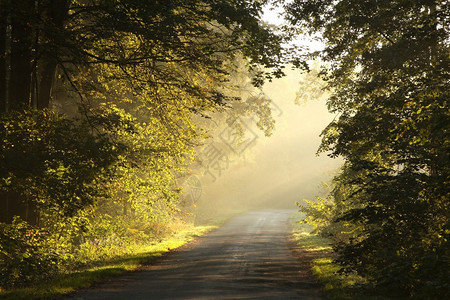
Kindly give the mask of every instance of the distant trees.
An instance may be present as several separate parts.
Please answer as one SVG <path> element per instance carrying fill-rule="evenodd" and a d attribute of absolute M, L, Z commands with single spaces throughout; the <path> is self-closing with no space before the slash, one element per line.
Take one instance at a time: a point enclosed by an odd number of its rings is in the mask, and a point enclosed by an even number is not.
<path fill-rule="evenodd" d="M 336 240 L 335 248 L 344 270 L 364 275 L 379 287 L 389 288 L 394 294 L 427 298 L 444 298 L 450 294 L 448 282 L 450 249 L 449 244 L 450 225 L 449 162 L 450 121 L 449 117 L 450 65 L 449 29 L 450 3 L 446 1 L 302 1 L 298 0 L 286 6 L 291 24 L 301 26 L 312 33 L 322 33 L 327 46 L 319 56 L 329 64 L 328 72 L 324 75 L 333 94 L 328 102 L 329 109 L 339 115 L 323 132 L 322 151 L 331 151 L 331 157 L 340 156 L 345 158 L 344 170 L 335 180 L 334 200 L 335 204 L 332 226 L 347 228 L 347 235 Z"/>

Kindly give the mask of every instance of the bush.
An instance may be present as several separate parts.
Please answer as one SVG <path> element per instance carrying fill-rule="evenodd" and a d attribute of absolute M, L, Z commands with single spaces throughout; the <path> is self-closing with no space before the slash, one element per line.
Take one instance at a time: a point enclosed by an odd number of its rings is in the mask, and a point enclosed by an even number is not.
<path fill-rule="evenodd" d="M 0 287 L 5 288 L 9 288 L 23 286 L 37 279 L 54 274 L 58 268 L 58 257 L 56 252 L 47 241 L 47 236 L 46 232 L 32 227 L 26 222 L 16 216 L 11 224 L 0 223 Z"/>

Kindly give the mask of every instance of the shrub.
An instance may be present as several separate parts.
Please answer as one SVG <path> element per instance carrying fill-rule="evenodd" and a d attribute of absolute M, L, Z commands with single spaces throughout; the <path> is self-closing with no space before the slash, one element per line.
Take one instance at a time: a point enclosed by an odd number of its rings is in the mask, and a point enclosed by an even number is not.
<path fill-rule="evenodd" d="M 46 232 L 32 227 L 26 222 L 16 216 L 11 224 L 0 223 L 0 286 L 3 288 L 10 288 L 19 286 L 23 286 L 37 279 L 53 274 L 58 269 L 58 257 L 55 250 L 47 241 L 47 236 Z"/>

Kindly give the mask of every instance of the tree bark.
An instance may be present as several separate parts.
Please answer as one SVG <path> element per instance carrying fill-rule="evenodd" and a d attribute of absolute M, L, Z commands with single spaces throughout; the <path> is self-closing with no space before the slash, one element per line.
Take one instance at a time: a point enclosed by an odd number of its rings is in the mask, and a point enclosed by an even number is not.
<path fill-rule="evenodd" d="M 38 109 L 42 109 L 49 108 L 51 103 L 51 97 L 54 80 L 57 64 L 56 60 L 48 57 L 47 61 L 42 63 L 39 74 L 40 74 L 40 78 L 38 91 L 37 106 Z"/>
<path fill-rule="evenodd" d="M 12 9 L 11 22 L 12 26 L 11 35 L 12 39 L 11 46 L 11 72 L 9 85 L 10 97 L 10 110 L 16 110 L 28 107 L 30 103 L 31 74 L 32 70 L 32 29 L 31 25 L 33 14 L 34 4 L 34 0 L 22 0 L 20 1 L 12 1 L 11 4 Z"/>
<path fill-rule="evenodd" d="M 6 42 L 7 36 L 6 32 L 7 28 L 7 0 L 1 0 L 0 3 L 0 113 L 6 112 L 7 104 L 7 95 L 6 88 L 7 90 L 6 68 Z"/>
<path fill-rule="evenodd" d="M 46 20 L 44 22 L 50 25 L 43 31 L 44 40 L 49 40 L 50 44 L 45 49 L 42 57 L 42 61 L 40 65 L 40 74 L 38 98 L 37 108 L 40 109 L 48 108 L 51 104 L 51 97 L 54 80 L 58 63 L 58 38 L 60 38 L 64 28 L 64 23 L 68 16 L 69 0 L 48 0 L 46 9 L 44 7 Z"/>

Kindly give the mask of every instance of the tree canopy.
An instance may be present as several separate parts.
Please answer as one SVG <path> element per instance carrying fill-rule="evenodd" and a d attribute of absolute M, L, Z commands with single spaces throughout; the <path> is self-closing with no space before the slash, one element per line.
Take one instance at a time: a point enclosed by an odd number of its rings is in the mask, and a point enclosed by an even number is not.
<path fill-rule="evenodd" d="M 232 70 L 237 68 L 237 58 L 243 57 L 248 68 L 260 77 L 259 66 L 270 68 L 265 77 L 282 76 L 281 37 L 260 22 L 260 14 L 265 1 L 171 1 L 40 1 L 28 0 L 24 1 L 2 1 L 0 5 L 2 16 L 0 47 L 1 62 L 0 85 L 0 111 L 8 114 L 30 108 L 44 109 L 49 108 L 73 117 L 79 109 L 96 136 L 100 133 L 133 150 L 127 152 L 128 162 L 134 164 L 147 154 L 155 158 L 162 153 L 169 153 L 168 158 L 182 161 L 195 145 L 201 132 L 191 118 L 193 114 L 203 115 L 226 106 L 228 102 L 237 98 L 228 96 L 224 87 Z M 4 178 L 8 178 L 8 172 L 15 172 L 11 170 L 4 170 Z M 139 134 L 144 136 L 136 143 L 136 138 Z"/>
<path fill-rule="evenodd" d="M 311 33 L 321 33 L 327 48 L 317 55 L 329 65 L 324 74 L 333 93 L 328 102 L 329 109 L 339 115 L 323 132 L 322 151 L 331 151 L 331 157 L 340 156 L 345 158 L 344 172 L 336 179 L 334 224 L 353 226 L 352 235 L 335 243 L 339 261 L 345 270 L 366 276 L 379 286 L 388 287 L 402 296 L 417 296 L 436 297 L 448 294 L 450 207 L 449 178 L 449 110 L 450 72 L 449 23 L 450 7 L 448 1 L 320 1 L 297 1 L 287 5 L 292 25 L 305 27 Z"/>
<path fill-rule="evenodd" d="M 0 5 L 0 187 L 1 222 L 8 222 L 2 228 L 0 255 L 1 285 L 10 287 L 23 284 L 55 271 L 55 265 L 65 269 L 81 253 L 94 259 L 115 246 L 134 241 L 147 242 L 163 233 L 169 221 L 186 216 L 179 201 L 181 178 L 195 158 L 195 147 L 203 143 L 208 129 L 198 118 L 208 119 L 216 112 L 236 107 L 242 97 L 242 114 L 258 114 L 259 127 L 268 132 L 273 126 L 266 103 L 248 101 L 248 94 L 237 92 L 251 81 L 255 89 L 267 79 L 282 76 L 283 61 L 282 38 L 275 30 L 261 22 L 262 7 L 269 1 L 225 0 L 216 1 L 180 0 L 149 1 L 137 0 L 29 0 L 17 1 L 1 0 Z M 21 252 L 32 253 L 29 260 L 7 260 Z M 30 244 L 27 240 L 29 230 L 35 232 L 40 246 Z M 239 69 L 245 69 L 242 83 L 233 79 Z M 105 239 L 106 231 L 114 238 Z M 29 222 L 24 224 L 16 215 Z"/>

